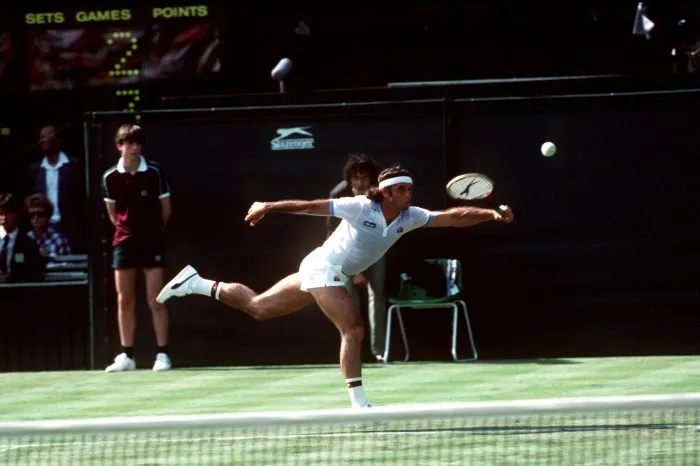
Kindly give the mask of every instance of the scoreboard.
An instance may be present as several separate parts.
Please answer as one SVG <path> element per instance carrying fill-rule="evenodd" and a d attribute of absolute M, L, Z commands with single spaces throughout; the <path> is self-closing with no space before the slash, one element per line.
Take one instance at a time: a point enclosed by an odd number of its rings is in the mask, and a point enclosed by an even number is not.
<path fill-rule="evenodd" d="M 128 22 L 134 20 L 136 16 L 148 16 L 152 19 L 195 18 L 208 18 L 210 6 L 204 5 L 192 5 L 188 6 L 154 7 L 147 10 L 142 8 L 136 11 L 131 8 L 107 9 L 77 9 L 70 11 L 63 10 L 25 13 L 25 24 L 50 24 L 59 25 L 73 22 L 78 23 L 101 22 Z"/>
<path fill-rule="evenodd" d="M 124 104 L 122 110 L 135 111 L 143 94 L 145 84 L 163 81 L 192 80 L 221 73 L 222 67 L 222 32 L 225 15 L 220 13 L 215 6 L 207 4 L 192 4 L 172 6 L 145 6 L 110 8 L 61 8 L 14 10 L 2 14 L 0 18 L 0 94 L 37 93 L 48 91 L 104 90 Z"/>

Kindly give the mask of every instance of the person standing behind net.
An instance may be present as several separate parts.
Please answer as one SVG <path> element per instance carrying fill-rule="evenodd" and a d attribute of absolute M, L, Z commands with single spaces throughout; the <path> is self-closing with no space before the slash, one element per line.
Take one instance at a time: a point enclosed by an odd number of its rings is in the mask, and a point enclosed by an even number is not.
<path fill-rule="evenodd" d="M 385 293 L 385 287 L 387 260 L 385 254 L 368 268 L 354 276 L 348 284 L 348 288 L 356 308 L 360 310 L 360 288 L 367 285 L 368 311 L 368 318 L 370 330 L 370 348 L 374 356 L 378 361 L 382 361 L 385 347 L 387 310 L 387 301 Z M 343 169 L 344 180 L 338 183 L 330 193 L 329 198 L 333 199 L 343 197 L 364 196 L 370 188 L 377 188 L 379 168 L 375 161 L 365 154 L 351 154 L 348 159 Z M 326 223 L 327 227 L 327 235 L 330 236 L 340 223 L 340 218 L 329 216 Z"/>
<path fill-rule="evenodd" d="M 49 222 L 49 226 L 58 232 L 63 234 L 72 246 L 73 251 L 84 251 L 84 235 L 80 226 L 83 216 L 85 198 L 83 165 L 77 158 L 67 155 L 62 149 L 62 144 L 59 130 L 54 125 L 48 125 L 41 128 L 40 133 L 40 145 L 43 156 L 41 160 L 34 163 L 30 169 L 32 184 L 34 188 L 30 194 L 41 193 L 51 202 L 53 208 Z"/>
<path fill-rule="evenodd" d="M 226 283 L 201 277 L 193 266 L 187 265 L 162 289 L 157 298 L 161 304 L 173 297 L 197 294 L 213 298 L 258 320 L 264 320 L 291 314 L 315 302 L 336 327 L 341 334 L 340 363 L 352 406 L 357 408 L 372 407 L 365 394 L 362 382 L 361 346 L 364 334 L 363 323 L 346 287 L 347 281 L 373 264 L 402 236 L 413 230 L 424 227 L 468 227 L 488 221 L 512 222 L 513 218 L 512 210 L 504 205 L 498 210 L 470 207 L 457 207 L 442 211 L 431 211 L 411 205 L 413 182 L 409 171 L 397 165 L 380 172 L 378 187 L 370 189 L 365 197 L 358 196 L 335 199 L 305 200 L 286 200 L 271 202 L 253 202 L 244 220 L 253 227 L 268 213 L 281 213 L 339 217 L 343 221 L 322 245 L 309 253 L 302 261 L 298 271 L 284 278 L 260 295 L 242 283 Z"/>
<path fill-rule="evenodd" d="M 145 137 L 142 129 L 139 125 L 125 124 L 118 129 L 115 140 L 120 156 L 118 163 L 104 173 L 102 183 L 105 203 L 111 222 L 115 227 L 113 239 L 113 266 L 118 302 L 118 320 L 122 350 L 105 372 L 119 372 L 135 370 L 134 345 L 137 270 L 142 269 L 145 275 L 146 293 L 158 345 L 153 371 L 164 371 L 171 369 L 171 361 L 168 352 L 168 319 L 166 307 L 157 301 L 156 297 L 164 282 L 165 252 L 164 230 L 172 211 L 169 186 L 161 167 L 153 161 L 145 159 L 141 152 Z"/>

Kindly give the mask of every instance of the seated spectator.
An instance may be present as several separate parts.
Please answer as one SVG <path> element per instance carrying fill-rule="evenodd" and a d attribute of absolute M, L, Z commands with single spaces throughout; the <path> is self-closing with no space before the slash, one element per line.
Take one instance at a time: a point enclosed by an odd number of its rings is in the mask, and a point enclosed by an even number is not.
<path fill-rule="evenodd" d="M 46 265 L 46 260 L 42 258 L 35 242 L 19 229 L 19 217 L 22 211 L 22 204 L 19 199 L 11 194 L 0 194 L 0 283 L 12 283 L 38 281 L 42 281 L 42 274 Z"/>
<path fill-rule="evenodd" d="M 71 254 L 71 250 L 69 242 L 65 235 L 57 231 L 49 222 L 54 208 L 52 203 L 42 193 L 37 193 L 28 197 L 25 201 L 25 209 L 28 215 L 32 229 L 26 234 L 35 241 L 41 255 L 45 258 L 52 257 L 58 255 L 66 255 Z"/>

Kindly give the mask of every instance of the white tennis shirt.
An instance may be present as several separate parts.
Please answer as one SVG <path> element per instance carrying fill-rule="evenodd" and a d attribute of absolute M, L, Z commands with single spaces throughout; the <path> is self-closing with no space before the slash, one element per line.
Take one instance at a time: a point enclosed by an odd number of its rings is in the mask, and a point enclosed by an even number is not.
<path fill-rule="evenodd" d="M 396 241 L 410 231 L 427 226 L 432 222 L 434 215 L 431 211 L 419 207 L 411 206 L 406 210 L 402 211 L 394 221 L 387 225 L 379 203 L 374 202 L 361 195 L 354 197 L 343 197 L 330 200 L 330 215 L 343 219 L 339 225 L 320 248 L 325 258 L 330 264 L 341 265 L 344 274 L 351 276 L 362 272 L 381 258 Z"/>

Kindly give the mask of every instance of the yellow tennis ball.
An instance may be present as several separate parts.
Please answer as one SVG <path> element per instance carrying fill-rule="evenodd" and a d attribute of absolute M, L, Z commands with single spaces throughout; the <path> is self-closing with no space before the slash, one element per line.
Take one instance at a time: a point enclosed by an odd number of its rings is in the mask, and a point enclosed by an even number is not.
<path fill-rule="evenodd" d="M 556 145 L 551 142 L 547 142 L 543 143 L 541 147 L 541 152 L 543 156 L 548 157 L 554 156 L 557 150 Z"/>

